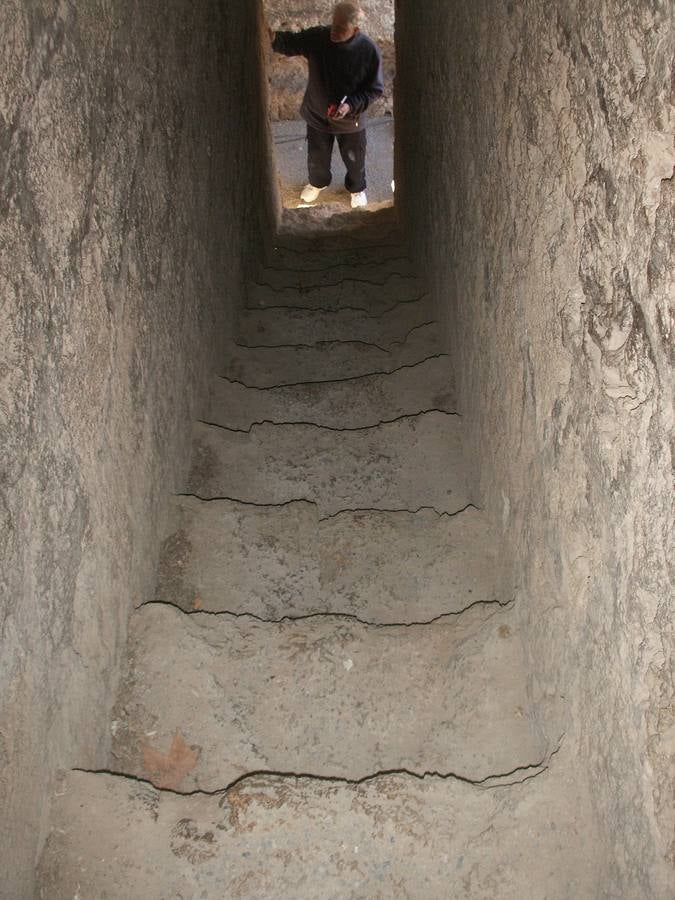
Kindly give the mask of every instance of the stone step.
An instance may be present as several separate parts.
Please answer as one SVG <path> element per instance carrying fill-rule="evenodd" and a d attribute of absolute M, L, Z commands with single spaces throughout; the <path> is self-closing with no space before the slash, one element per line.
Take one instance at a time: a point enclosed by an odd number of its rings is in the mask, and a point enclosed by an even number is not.
<path fill-rule="evenodd" d="M 416 328 L 410 332 L 402 343 L 386 348 L 363 342 L 345 341 L 320 342 L 312 345 L 293 345 L 278 347 L 247 348 L 234 344 L 228 354 L 226 363 L 219 374 L 229 379 L 260 388 L 348 378 L 375 373 L 388 373 L 441 353 L 438 326 L 434 324 Z"/>
<path fill-rule="evenodd" d="M 155 597 L 158 601 L 174 604 L 185 610 L 246 612 L 275 621 L 285 616 L 328 611 L 320 608 L 317 539 L 319 524 L 317 506 L 306 502 L 296 502 L 279 506 L 262 507 L 225 500 L 203 501 L 196 497 L 181 496 L 172 498 L 166 536 L 162 546 Z"/>
<path fill-rule="evenodd" d="M 354 252 L 366 254 L 371 249 L 376 253 L 381 249 L 395 248 L 404 251 L 409 256 L 408 243 L 398 227 L 385 227 L 383 228 L 368 228 L 360 231 L 353 229 L 313 231 L 296 233 L 281 231 L 267 243 L 266 252 L 271 253 L 288 251 L 305 254 L 346 253 Z"/>
<path fill-rule="evenodd" d="M 283 211 L 280 226 L 273 244 L 298 247 L 310 245 L 317 249 L 339 249 L 370 246 L 374 244 L 403 242 L 402 234 L 395 208 L 388 204 L 376 209 L 361 211 L 345 210 L 340 204 L 331 208 L 314 207 Z"/>
<path fill-rule="evenodd" d="M 266 284 L 249 281 L 246 286 L 246 304 L 249 309 L 271 308 L 308 309 L 349 309 L 375 314 L 386 312 L 399 304 L 416 302 L 427 296 L 425 284 L 415 276 L 391 274 L 368 279 L 351 276 L 335 284 L 305 288 L 300 291 L 293 287 L 274 288 Z"/>
<path fill-rule="evenodd" d="M 404 256 L 379 262 L 368 260 L 359 265 L 345 264 L 338 262 L 330 262 L 323 267 L 310 269 L 260 266 L 255 275 L 254 281 L 278 290 L 287 288 L 300 289 L 322 286 L 336 285 L 348 279 L 360 280 L 380 283 L 392 275 L 415 277 L 416 272 L 409 258 Z"/>
<path fill-rule="evenodd" d="M 299 501 L 282 506 L 258 507 L 225 500 L 204 501 L 192 496 L 173 497 L 167 533 L 163 543 L 155 599 L 191 611 L 247 613 L 269 620 L 329 613 L 350 615 L 369 623 L 403 623 L 428 622 L 444 614 L 460 612 L 475 603 L 507 603 L 513 596 L 497 568 L 497 545 L 484 513 L 470 507 L 456 517 L 440 516 L 428 509 L 417 513 L 348 512 L 320 521 L 316 505 Z"/>
<path fill-rule="evenodd" d="M 386 900 L 458 898 L 465 900 L 509 900 L 601 897 L 608 878 L 605 860 L 583 778 L 558 753 L 548 770 L 522 783 L 490 788 L 430 776 L 421 781 L 404 775 L 387 775 L 359 784 L 267 775 L 250 777 L 223 793 L 182 796 L 118 776 L 72 771 L 59 786 L 54 797 L 55 822 L 41 863 L 40 896 L 44 900 L 106 898 L 113 900 L 163 900 L 207 898 L 238 898 L 242 900 Z"/>
<path fill-rule="evenodd" d="M 352 228 L 337 230 L 288 231 L 283 229 L 267 242 L 266 252 L 284 251 L 288 250 L 301 253 L 319 253 L 366 252 L 372 248 L 376 252 L 381 248 L 393 247 L 408 250 L 408 241 L 398 226 L 391 227 L 387 225 L 382 227 L 368 227 L 361 230 Z"/>
<path fill-rule="evenodd" d="M 238 343 L 248 346 L 295 344 L 313 344 L 318 342 L 359 340 L 388 349 L 405 338 L 414 328 L 435 322 L 435 312 L 429 298 L 417 302 L 397 305 L 385 312 L 377 313 L 348 310 L 279 309 L 243 310 L 239 312 L 236 333 Z"/>
<path fill-rule="evenodd" d="M 512 600 L 512 593 L 501 572 L 496 567 L 498 546 L 484 513 L 470 506 L 457 516 L 439 515 L 430 509 L 411 513 L 370 512 L 344 513 L 320 522 L 319 567 L 322 591 L 327 603 L 334 604 L 339 598 L 341 610 L 368 621 L 379 622 L 425 622 L 443 614 L 459 612 L 478 602 L 507 602 Z"/>
<path fill-rule="evenodd" d="M 129 669 L 124 676 L 113 718 L 116 723 L 110 769 L 183 791 L 217 790 L 248 773 L 263 771 L 300 773 L 357 780 L 382 771 L 450 772 L 471 780 L 480 780 L 540 761 L 545 752 L 530 717 L 521 643 L 515 631 L 514 611 L 478 605 L 460 615 L 417 626 L 374 626 L 331 616 L 273 623 L 226 614 L 186 613 L 166 604 L 147 604 L 132 615 L 129 625 Z M 158 756 L 168 755 L 177 732 L 194 751 L 191 764 L 177 782 L 165 785 Z"/>
<path fill-rule="evenodd" d="M 406 246 L 390 243 L 380 243 L 368 247 L 332 248 L 324 248 L 309 244 L 294 246 L 286 245 L 282 246 L 274 245 L 265 253 L 265 264 L 274 269 L 281 268 L 291 268 L 301 270 L 315 270 L 339 263 L 343 265 L 354 266 L 371 265 L 409 257 Z"/>
<path fill-rule="evenodd" d="M 338 428 L 358 428 L 418 413 L 428 408 L 452 413 L 455 407 L 449 362 L 446 356 L 437 356 L 383 375 L 375 374 L 324 382 L 265 388 L 254 388 L 223 378 L 214 378 L 205 417 L 208 422 L 238 429 L 248 429 L 252 424 L 267 421 L 281 423 L 306 422 Z"/>
<path fill-rule="evenodd" d="M 200 423 L 195 426 L 193 456 L 187 491 L 203 498 L 223 497 L 258 504 L 276 504 L 305 499 L 316 503 L 323 517 L 348 509 L 414 510 L 428 506 L 439 512 L 454 513 L 471 503 L 461 445 L 462 426 L 458 417 L 438 412 L 432 412 L 357 431 L 338 431 L 310 425 L 259 425 L 245 433 Z"/>

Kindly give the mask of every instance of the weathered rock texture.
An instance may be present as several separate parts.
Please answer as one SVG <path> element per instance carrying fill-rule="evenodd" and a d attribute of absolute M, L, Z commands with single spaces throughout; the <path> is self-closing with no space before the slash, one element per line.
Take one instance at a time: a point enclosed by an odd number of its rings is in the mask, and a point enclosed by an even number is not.
<path fill-rule="evenodd" d="M 393 87 L 395 74 L 394 19 L 394 0 L 367 0 L 361 4 L 365 15 L 363 29 L 378 45 L 382 53 L 385 82 L 385 92 L 382 98 L 372 105 L 368 114 L 375 116 L 393 113 Z M 271 115 L 274 120 L 297 119 L 307 80 L 307 68 L 305 59 L 284 57 L 278 54 L 272 54 L 269 69 L 270 93 L 269 99 Z M 264 0 L 265 12 L 269 26 L 274 30 L 296 30 L 329 23 L 334 3 L 303 0 Z"/>
<path fill-rule="evenodd" d="M 68 826 L 52 833 L 43 862 L 42 899 L 53 900 L 98 896 L 102 885 L 108 896 L 136 900 L 164 900 L 169 897 L 351 900 L 394 898 L 445 898 L 517 900 L 527 897 L 596 898 L 601 880 L 591 828 L 560 827 L 576 817 L 588 824 L 592 817 L 573 773 L 567 766 L 559 778 L 541 769 L 539 776 L 489 789 L 453 778 L 430 776 L 418 780 L 397 772 L 355 783 L 259 773 L 219 793 L 181 795 L 106 774 L 71 773 L 59 791 L 60 820 Z M 96 852 L 84 858 L 74 856 L 72 836 L 88 833 L 92 807 L 98 811 Z"/>
<path fill-rule="evenodd" d="M 462 419 L 429 410 L 436 390 L 417 365 L 419 414 L 392 422 L 349 428 L 353 405 L 348 392 L 335 402 L 332 425 L 320 425 L 309 408 L 305 424 L 276 420 L 242 433 L 230 424 L 210 429 L 205 453 L 203 427 L 196 430 L 189 497 L 178 498 L 196 518 L 180 524 L 164 557 L 157 602 L 143 605 L 130 619 L 128 656 L 111 727 L 115 735 L 106 772 L 70 772 L 56 789 L 52 825 L 40 868 L 39 897 L 48 900 L 101 896 L 138 900 L 185 897 L 314 900 L 572 898 L 599 898 L 607 863 L 583 772 L 575 768 L 575 745 L 545 737 L 528 696 L 529 675 L 516 606 L 509 598 L 483 512 L 468 508 L 444 514 L 423 507 L 448 509 L 469 462 L 461 456 Z M 288 355 L 295 325 L 282 308 L 268 324 L 280 343 L 267 349 L 294 370 L 291 407 L 302 404 L 312 364 Z M 313 309 L 318 338 L 335 338 L 353 349 L 369 341 L 370 322 L 351 319 L 351 336 L 335 313 L 331 332 L 323 309 Z M 367 260 L 351 263 L 360 280 L 350 302 L 364 304 L 364 286 L 387 279 L 388 261 Z M 394 217 L 392 207 L 373 215 L 362 233 L 377 238 Z M 284 280 L 302 297 L 309 268 L 286 269 Z M 471 537 L 482 554 L 481 576 L 468 585 Z M 403 302 L 389 334 L 408 332 L 410 303 Z M 212 577 L 212 590 L 190 591 L 190 572 Z M 283 272 L 287 249 L 268 256 L 268 272 Z M 182 580 L 191 612 L 173 607 Z M 433 562 L 434 531 L 439 541 L 444 570 Z M 372 394 L 367 415 L 377 422 L 380 400 Z M 462 534 L 455 546 L 433 526 Z M 317 502 L 283 501 L 288 499 L 312 492 Z M 326 400 L 340 380 L 322 383 Z M 347 264 L 335 246 L 335 270 Z M 396 590 L 387 590 L 386 581 L 398 576 Z M 469 588 L 462 600 L 455 588 L 463 583 Z M 431 347 L 418 346 L 420 364 Z"/>
<path fill-rule="evenodd" d="M 46 802 L 55 771 L 76 759 L 96 767 L 106 759 L 109 742 L 108 718 L 130 606 L 149 593 L 169 487 L 186 468 L 194 403 L 222 354 L 227 330 L 226 312 L 238 290 L 242 251 L 258 200 L 254 185 L 262 181 L 256 133 L 262 128 L 258 83 L 252 73 L 260 56 L 255 4 L 173 1 L 60 3 L 5 0 L 0 6 L 0 356 L 1 475 L 0 670 L 0 894 L 14 898 L 30 897 L 35 858 L 45 830 Z"/>
<path fill-rule="evenodd" d="M 637 899 L 672 896 L 673 812 L 667 756 L 672 749 L 671 610 L 667 558 L 672 541 L 667 432 L 671 419 L 667 356 L 672 334 L 667 298 L 672 297 L 672 131 L 667 117 L 670 68 L 673 56 L 672 2 L 561 1 L 458 4 L 431 0 L 398 4 L 398 195 L 420 258 L 428 263 L 456 367 L 459 403 L 482 463 L 480 486 L 486 509 L 499 513 L 519 588 L 517 601 L 527 638 L 534 701 L 562 723 L 593 786 L 595 804 L 614 858 L 603 896 Z"/>

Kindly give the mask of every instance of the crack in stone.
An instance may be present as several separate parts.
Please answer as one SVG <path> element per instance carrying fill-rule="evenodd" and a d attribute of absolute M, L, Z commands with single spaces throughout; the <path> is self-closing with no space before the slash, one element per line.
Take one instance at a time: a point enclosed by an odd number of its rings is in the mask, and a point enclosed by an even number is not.
<path fill-rule="evenodd" d="M 458 617 L 475 608 L 481 606 L 489 607 L 494 606 L 500 609 L 511 609 L 515 603 L 515 598 L 507 601 L 491 600 L 477 600 L 459 610 L 439 614 L 427 620 L 422 620 L 395 622 L 381 622 L 363 619 L 355 614 L 333 611 L 329 611 L 292 615 L 285 615 L 275 619 L 267 618 L 248 612 L 235 612 L 227 610 L 186 610 L 169 601 L 151 600 L 146 601 L 133 608 L 138 611 L 150 606 L 170 607 L 183 615 L 192 616 L 202 615 L 220 617 L 228 617 L 234 619 L 251 619 L 260 623 L 273 625 L 287 623 L 292 623 L 318 619 L 343 619 L 368 627 L 377 629 L 426 627 L 447 619 Z"/>
<path fill-rule="evenodd" d="M 438 324 L 437 320 L 429 320 L 429 321 L 422 323 L 415 326 L 410 329 L 402 340 L 398 340 L 393 342 L 390 346 L 399 346 L 407 342 L 409 338 L 414 332 L 423 328 Z"/>
<path fill-rule="evenodd" d="M 416 330 L 438 324 L 434 319 L 415 326 L 409 330 L 401 340 L 396 340 L 391 343 L 389 349 L 376 343 L 362 340 L 349 340 L 335 339 L 318 341 L 312 344 L 303 343 L 275 344 L 262 344 L 254 345 L 244 344 L 237 341 L 233 342 L 235 347 L 246 350 L 303 349 L 309 350 L 328 345 L 353 345 L 369 347 L 387 354 L 392 352 L 391 348 L 404 345 Z"/>
<path fill-rule="evenodd" d="M 416 509 L 412 510 L 404 508 L 392 508 L 388 509 L 380 508 L 345 508 L 333 513 L 319 518 L 319 522 L 327 521 L 335 518 L 345 513 L 390 513 L 416 515 L 421 512 L 426 511 L 432 512 L 440 518 L 446 517 L 453 518 L 460 515 L 470 509 L 473 509 L 480 512 L 481 508 L 472 503 L 468 503 L 463 507 L 454 511 L 448 511 L 438 510 L 434 507 L 426 505 L 421 506 Z"/>
<path fill-rule="evenodd" d="M 431 295 L 428 291 L 413 299 L 398 301 L 391 306 L 377 313 L 370 312 L 370 308 L 348 305 L 333 307 L 310 307 L 285 304 L 279 304 L 263 306 L 244 306 L 240 311 L 246 313 L 250 312 L 261 313 L 278 310 L 300 311 L 309 314 L 315 313 L 332 314 L 338 314 L 346 312 L 368 313 L 364 318 L 374 319 L 383 317 L 398 310 L 400 306 L 410 305 L 420 302 Z"/>
<path fill-rule="evenodd" d="M 499 776 L 489 776 L 481 782 L 485 787 L 494 788 L 503 788 L 517 786 L 533 779 L 547 771 L 550 766 L 551 761 L 558 753 L 561 749 L 565 738 L 565 732 L 558 739 L 556 746 L 551 750 L 547 752 L 540 763 L 529 767 L 522 767 L 504 775 Z M 530 773 L 519 779 L 507 782 L 501 779 L 510 777 L 520 771 L 526 773 L 528 769 L 533 769 Z M 495 782 L 491 784 L 486 784 L 487 781 Z"/>
<path fill-rule="evenodd" d="M 563 735 L 555 749 L 546 753 L 540 761 L 516 766 L 508 772 L 492 774 L 476 779 L 454 772 L 443 772 L 428 770 L 418 772 L 404 767 L 377 771 L 359 778 L 349 778 L 345 776 L 332 776 L 315 773 L 260 769 L 245 773 L 221 788 L 213 791 L 197 790 L 183 792 L 173 789 L 156 787 L 148 779 L 107 769 L 97 769 L 75 768 L 71 771 L 94 775 L 106 775 L 146 785 L 163 794 L 185 797 L 218 797 L 249 781 L 261 777 L 285 780 L 307 781 L 358 787 L 387 777 L 400 776 L 418 781 L 434 780 L 443 781 L 456 781 L 482 789 L 492 789 L 517 786 L 542 774 L 548 770 L 551 761 L 562 745 Z M 522 773 L 523 777 L 507 782 L 502 780 Z"/>
<path fill-rule="evenodd" d="M 276 502 L 260 502 L 244 500 L 235 497 L 223 496 L 206 497 L 190 492 L 179 492 L 171 495 L 180 498 L 189 498 L 194 499 L 203 503 L 222 502 L 233 503 L 256 508 L 283 508 L 295 504 L 301 504 L 305 503 L 318 508 L 318 502 L 307 498 L 294 498 L 286 501 Z"/>
<path fill-rule="evenodd" d="M 250 283 L 258 287 L 266 288 L 276 293 L 281 293 L 289 291 L 302 294 L 331 287 L 337 287 L 346 283 L 365 284 L 377 287 L 384 287 L 393 278 L 398 278 L 410 281 L 415 281 L 419 280 L 419 276 L 415 275 L 408 275 L 400 273 L 391 273 L 382 280 L 376 280 L 361 278 L 352 278 L 352 277 L 341 279 L 335 282 L 327 282 L 315 285 L 299 286 L 288 285 L 281 287 L 277 287 L 267 282 L 261 282 L 251 278 Z"/>
<path fill-rule="evenodd" d="M 430 414 L 437 413 L 451 417 L 462 418 L 458 412 L 451 412 L 437 408 L 431 408 L 413 413 L 405 413 L 388 420 L 381 420 L 373 424 L 349 427 L 340 427 L 321 424 L 309 421 L 277 421 L 270 419 L 266 419 L 254 422 L 247 428 L 236 428 L 205 420 L 196 420 L 202 425 L 227 431 L 232 433 L 249 434 L 257 427 L 268 425 L 281 427 L 288 426 L 295 426 L 310 427 L 340 433 L 360 432 L 375 429 L 379 427 L 396 423 L 408 419 L 418 418 Z"/>
<path fill-rule="evenodd" d="M 454 518 L 471 509 L 480 512 L 484 511 L 473 503 L 469 503 L 455 511 L 442 511 L 427 505 L 422 505 L 416 509 L 396 508 L 377 508 L 373 507 L 355 508 L 345 508 L 323 517 L 318 517 L 318 522 L 332 520 L 344 514 L 360 513 L 416 515 L 422 512 L 430 512 L 440 518 Z M 278 502 L 258 502 L 221 495 L 222 496 L 205 497 L 192 492 L 179 492 L 171 495 L 178 498 L 190 498 L 204 503 L 223 502 L 233 503 L 256 508 L 283 508 L 296 503 L 300 504 L 305 503 L 318 508 L 318 504 L 315 500 L 300 497 Z"/>
<path fill-rule="evenodd" d="M 359 345 L 375 349 L 383 353 L 390 354 L 391 350 L 384 347 L 378 344 L 360 340 L 348 340 L 332 339 L 334 340 L 318 341 L 313 344 L 300 343 L 296 344 L 262 344 L 254 345 L 242 344 L 235 340 L 234 345 L 238 348 L 246 350 L 272 350 L 283 349 L 306 350 L 312 350 L 325 345 Z"/>
<path fill-rule="evenodd" d="M 329 379 L 278 384 L 269 386 L 259 387 L 251 385 L 239 380 L 229 378 L 223 375 L 215 376 L 218 378 L 233 384 L 257 391 L 267 391 L 314 385 L 340 384 L 367 378 L 383 377 L 395 374 L 406 369 L 411 369 L 435 359 L 448 358 L 450 354 L 444 353 L 437 353 L 424 358 L 414 363 L 405 364 L 388 371 L 378 371 L 335 379 Z"/>

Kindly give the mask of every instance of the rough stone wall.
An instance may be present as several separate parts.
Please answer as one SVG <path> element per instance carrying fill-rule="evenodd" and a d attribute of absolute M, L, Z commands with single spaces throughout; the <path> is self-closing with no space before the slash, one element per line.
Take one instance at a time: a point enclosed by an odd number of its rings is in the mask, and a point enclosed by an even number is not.
<path fill-rule="evenodd" d="M 382 53 L 385 82 L 385 94 L 370 109 L 370 116 L 381 116 L 393 113 L 393 90 L 395 73 L 394 22 L 394 0 L 365 0 L 361 5 L 365 14 L 363 30 L 378 44 Z M 299 118 L 299 110 L 307 81 L 307 65 L 303 58 L 288 58 L 273 53 L 269 68 L 270 98 L 270 111 L 273 120 L 291 120 Z M 274 30 L 296 30 L 329 23 L 334 3 L 315 0 L 264 0 L 265 13 L 269 26 Z"/>
<path fill-rule="evenodd" d="M 673 161 L 669 95 L 673 50 L 672 3 L 665 0 L 557 0 L 551 3 L 479 0 L 474 4 L 398 0 L 397 199 L 423 261 L 428 263 L 457 370 L 458 391 L 475 456 L 481 459 L 480 495 L 501 523 L 513 570 L 531 665 L 531 688 L 552 739 L 560 730 L 589 780 L 610 853 L 605 896 L 631 899 L 672 897 L 673 814 L 668 753 L 673 751 L 671 591 L 667 560 L 672 544 L 668 433 L 672 420 L 668 354 L 672 344 Z"/>
<path fill-rule="evenodd" d="M 33 862 L 43 836 L 53 775 L 59 767 L 104 765 L 110 738 L 108 716 L 130 607 L 148 599 L 168 492 L 182 486 L 196 402 L 223 352 L 228 310 L 236 300 L 246 221 L 253 230 L 263 156 L 256 161 L 256 131 L 261 129 L 259 86 L 250 68 L 260 56 L 256 5 L 248 2 L 92 0 L 78 4 L 48 0 L 4 0 L 0 7 L 0 358 L 0 866 L 3 897 L 32 897 Z"/>

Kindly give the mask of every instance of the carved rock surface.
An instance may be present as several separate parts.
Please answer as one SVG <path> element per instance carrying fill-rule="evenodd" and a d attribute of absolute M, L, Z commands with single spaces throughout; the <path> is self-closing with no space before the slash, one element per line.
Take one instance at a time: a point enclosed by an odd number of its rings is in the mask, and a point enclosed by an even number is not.
<path fill-rule="evenodd" d="M 520 609 L 531 655 L 534 691 L 580 740 L 579 764 L 591 775 L 596 804 L 614 857 L 603 895 L 630 899 L 673 896 L 672 713 L 672 519 L 669 432 L 672 425 L 673 147 L 671 76 L 675 39 L 672 2 L 479 2 L 467 4 L 430 1 L 400 4 L 396 14 L 399 57 L 397 141 L 401 171 L 397 176 L 397 196 L 420 260 L 426 260 L 458 379 L 458 410 L 466 414 L 470 445 L 481 466 L 482 502 L 501 527 L 520 587 Z"/>
<path fill-rule="evenodd" d="M 67 827 L 51 835 L 43 863 L 44 899 L 98 896 L 103 884 L 111 897 L 129 900 L 164 900 L 168 897 L 209 897 L 320 900 L 460 897 L 469 900 L 519 900 L 531 896 L 587 898 L 602 897 L 603 872 L 598 863 L 592 817 L 576 773 L 557 756 L 558 771 L 549 770 L 524 782 L 487 789 L 455 779 L 426 778 L 422 780 L 394 774 L 357 784 L 263 774 L 248 778 L 224 792 L 183 796 L 157 790 L 143 783 L 105 774 L 71 773 L 59 790 L 57 813 Z M 100 841 L 92 857 L 83 857 L 90 847 L 82 839 L 90 827 L 92 808 L 98 811 Z M 587 825 L 569 826 L 577 817 Z"/>
<path fill-rule="evenodd" d="M 16 900 L 33 896 L 34 863 L 44 832 L 54 773 L 78 760 L 85 766 L 103 765 L 110 740 L 109 714 L 130 606 L 150 590 L 167 494 L 184 471 L 189 447 L 189 424 L 227 342 L 228 310 L 240 291 L 244 211 L 258 205 L 258 187 L 266 170 L 254 110 L 261 107 L 255 78 L 241 79 L 232 43 L 253 57 L 258 40 L 254 4 L 199 0 L 63 3 L 4 0 L 0 4 L 0 748 L 0 895 Z M 244 157 L 251 168 L 229 175 Z"/>
<path fill-rule="evenodd" d="M 40 869 L 42 898 L 71 900 L 73 892 L 117 897 L 376 898 L 596 897 L 607 876 L 585 774 L 574 766 L 576 747 L 555 722 L 543 723 L 532 697 L 528 643 L 490 517 L 472 505 L 472 462 L 463 453 L 463 418 L 435 406 L 448 373 L 442 356 L 429 368 L 429 340 L 407 346 L 411 362 L 376 376 L 372 367 L 360 378 L 361 396 L 335 389 L 341 375 L 325 371 L 330 359 L 322 339 L 338 331 L 345 364 L 372 364 L 372 317 L 303 307 L 299 321 L 285 309 L 264 310 L 265 332 L 280 342 L 265 348 L 273 360 L 265 373 L 262 359 L 248 358 L 247 381 L 277 369 L 281 379 L 264 393 L 290 401 L 287 417 L 248 427 L 196 423 L 187 495 L 173 498 L 174 517 L 161 561 L 156 600 L 142 605 L 130 619 L 128 652 L 110 727 L 114 737 L 105 772 L 70 773 L 57 792 L 52 827 Z M 367 283 L 354 283 L 353 304 L 362 309 L 372 283 L 384 282 L 391 262 L 377 249 Z M 381 341 L 408 332 L 412 304 L 403 302 L 381 324 Z M 292 299 L 309 289 L 304 276 L 321 277 L 307 266 L 283 277 Z M 337 278 L 346 279 L 368 260 L 346 262 L 355 250 L 335 247 Z M 419 408 L 386 422 L 384 404 L 416 404 Z M 312 352 L 310 358 L 292 358 L 300 324 Z M 378 236 L 389 212 L 362 225 L 364 236 Z M 242 407 L 220 395 L 223 421 L 242 413 Z M 322 368 L 327 376 L 305 396 L 301 383 Z M 244 307 L 239 313 L 239 334 L 256 320 Z M 292 407 L 300 405 L 305 421 L 293 421 Z"/>

